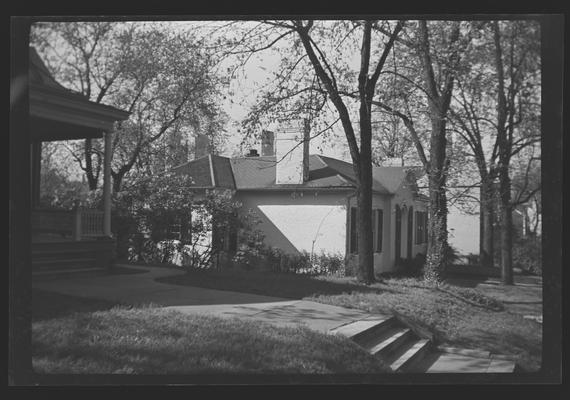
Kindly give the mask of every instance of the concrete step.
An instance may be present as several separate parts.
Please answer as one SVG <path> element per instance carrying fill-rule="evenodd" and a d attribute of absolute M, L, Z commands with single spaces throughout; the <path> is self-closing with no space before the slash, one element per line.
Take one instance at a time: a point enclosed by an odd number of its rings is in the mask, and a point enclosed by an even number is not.
<path fill-rule="evenodd" d="M 516 365 L 514 361 L 501 358 L 496 358 L 492 356 L 488 357 L 478 357 L 457 353 L 451 353 L 434 350 L 421 359 L 414 367 L 413 372 L 438 373 L 514 373 Z"/>
<path fill-rule="evenodd" d="M 341 326 L 330 331 L 330 333 L 343 335 L 361 345 L 364 345 L 380 335 L 381 335 L 397 324 L 396 318 L 388 316 L 388 317 L 371 318 L 357 321 Z"/>
<path fill-rule="evenodd" d="M 421 361 L 421 359 L 429 353 L 431 346 L 431 341 L 428 339 L 420 339 L 416 340 L 408 340 L 405 344 L 401 345 L 399 350 L 393 354 L 390 364 L 391 370 L 399 372 L 417 372 L 415 366 L 417 364 Z"/>
<path fill-rule="evenodd" d="M 387 359 L 391 358 L 392 354 L 397 351 L 400 345 L 416 336 L 414 334 L 409 328 L 396 325 L 381 334 L 362 344 L 372 355 L 378 356 L 386 360 Z"/>

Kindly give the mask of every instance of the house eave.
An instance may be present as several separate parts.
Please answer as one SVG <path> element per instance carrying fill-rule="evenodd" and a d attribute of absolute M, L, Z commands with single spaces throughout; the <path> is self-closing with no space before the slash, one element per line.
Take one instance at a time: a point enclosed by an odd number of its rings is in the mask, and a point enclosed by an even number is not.
<path fill-rule="evenodd" d="M 125 120 L 129 117 L 130 113 L 105 105 L 91 102 L 80 95 L 71 93 L 67 93 L 57 90 L 32 84 L 30 87 L 30 93 L 29 108 L 30 116 L 50 120 L 107 131 L 112 129 L 115 121 Z"/>

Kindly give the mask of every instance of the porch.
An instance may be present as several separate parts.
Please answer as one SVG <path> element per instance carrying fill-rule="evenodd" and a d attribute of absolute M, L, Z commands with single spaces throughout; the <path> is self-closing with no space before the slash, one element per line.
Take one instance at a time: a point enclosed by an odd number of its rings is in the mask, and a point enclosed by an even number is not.
<path fill-rule="evenodd" d="M 55 80 L 35 50 L 30 47 L 29 82 L 29 124 L 31 175 L 31 205 L 32 273 L 33 277 L 45 275 L 52 276 L 62 273 L 84 271 L 103 271 L 111 267 L 114 257 L 115 242 L 111 233 L 111 164 L 115 123 L 128 119 L 129 113 L 112 107 L 91 101 L 81 94 L 67 89 Z M 102 182 L 103 195 L 101 209 L 95 210 L 80 207 L 78 201 L 72 210 L 47 208 L 40 205 L 40 191 L 42 146 L 42 142 L 76 140 L 103 139 Z"/>
<path fill-rule="evenodd" d="M 87 209 L 76 206 L 75 210 L 70 210 L 50 208 L 35 208 L 32 212 L 32 276 L 36 278 L 59 276 L 70 273 L 89 272 L 103 272 L 112 266 L 114 256 L 115 240 L 104 234 L 104 212 L 99 210 Z"/>

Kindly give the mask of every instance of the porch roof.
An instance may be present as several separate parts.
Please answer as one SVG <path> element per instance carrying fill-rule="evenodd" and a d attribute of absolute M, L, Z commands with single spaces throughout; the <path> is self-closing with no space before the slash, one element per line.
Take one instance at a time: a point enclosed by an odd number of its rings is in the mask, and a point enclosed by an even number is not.
<path fill-rule="evenodd" d="M 31 137 L 33 141 L 43 141 L 66 140 L 89 138 L 101 138 L 104 131 L 112 130 L 114 122 L 128 119 L 130 114 L 125 111 L 106 105 L 93 102 L 81 94 L 65 88 L 54 79 L 34 48 L 30 46 L 29 87 L 29 104 Z"/>

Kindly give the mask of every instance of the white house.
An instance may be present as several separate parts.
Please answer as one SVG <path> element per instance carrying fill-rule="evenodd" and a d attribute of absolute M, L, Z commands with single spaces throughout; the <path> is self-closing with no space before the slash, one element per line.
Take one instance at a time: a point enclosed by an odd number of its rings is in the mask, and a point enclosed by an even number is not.
<path fill-rule="evenodd" d="M 235 198 L 242 204 L 241 213 L 254 212 L 261 222 L 256 228 L 264 233 L 264 244 L 292 254 L 304 251 L 311 253 L 333 253 L 345 256 L 350 263 L 357 261 L 357 213 L 354 170 L 350 163 L 321 155 L 309 154 L 308 140 L 303 140 L 305 131 L 300 124 L 293 123 L 274 132 L 265 131 L 262 136 L 261 155 L 254 149 L 245 157 L 230 158 L 209 154 L 204 155 L 176 168 L 176 172 L 190 175 L 194 182 L 193 190 L 221 188 L 233 190 Z M 427 244 L 427 198 L 418 193 L 414 168 L 406 167 L 373 167 L 373 210 L 374 264 L 376 273 L 393 271 L 397 265 L 397 260 L 414 258 L 418 253 L 425 254 Z"/>

